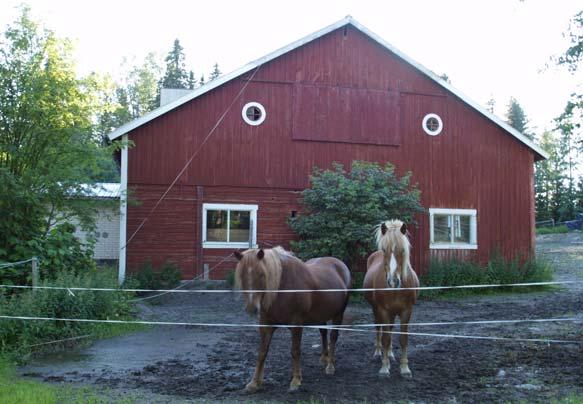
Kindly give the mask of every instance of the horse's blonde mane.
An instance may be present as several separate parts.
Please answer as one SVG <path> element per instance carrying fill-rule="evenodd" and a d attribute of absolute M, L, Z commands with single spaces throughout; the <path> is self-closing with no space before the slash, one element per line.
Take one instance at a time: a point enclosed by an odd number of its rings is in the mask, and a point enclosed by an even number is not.
<path fill-rule="evenodd" d="M 410 260 L 410 253 L 411 245 L 408 236 L 402 233 L 401 229 L 404 223 L 398 219 L 394 219 L 379 223 L 375 230 L 375 236 L 378 249 L 382 251 L 386 254 L 393 252 L 396 254 L 403 254 L 403 276 L 406 277 L 411 269 Z M 387 229 L 384 235 L 382 233 L 382 227 L 383 223 Z M 390 248 L 393 251 L 389 251 Z"/>
<path fill-rule="evenodd" d="M 256 248 L 247 250 L 243 253 L 243 257 L 237 267 L 235 275 L 235 279 L 237 287 L 241 288 L 242 282 L 242 278 L 241 269 L 245 267 L 262 270 L 265 278 L 265 290 L 278 290 L 280 285 L 282 273 L 282 259 L 289 257 L 293 257 L 294 255 L 279 245 L 271 249 L 263 249 L 264 256 L 261 260 L 256 256 L 260 250 Z M 262 305 L 265 309 L 269 308 L 277 296 L 277 292 L 266 292 L 262 301 Z"/>

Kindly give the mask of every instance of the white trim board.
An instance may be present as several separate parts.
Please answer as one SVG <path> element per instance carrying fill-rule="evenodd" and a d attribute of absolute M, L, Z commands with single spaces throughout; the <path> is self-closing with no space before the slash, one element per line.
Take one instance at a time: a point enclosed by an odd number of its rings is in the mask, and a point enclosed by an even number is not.
<path fill-rule="evenodd" d="M 442 79 L 437 75 L 390 44 L 348 15 L 341 20 L 290 44 L 260 58 L 240 68 L 222 76 L 198 88 L 190 93 L 152 111 L 122 126 L 109 134 L 109 139 L 114 140 L 140 126 L 232 80 L 262 65 L 344 26 L 349 24 L 425 75 L 433 81 L 454 95 L 491 121 L 503 129 L 544 159 L 549 157 L 548 153 L 525 136 L 478 104 L 463 93 Z"/>
<path fill-rule="evenodd" d="M 237 248 L 249 248 L 249 242 L 220 242 L 208 241 L 206 240 L 207 220 L 207 211 L 210 210 L 245 211 L 250 211 L 250 221 L 251 243 L 253 247 L 257 247 L 257 217 L 258 205 L 244 204 L 232 204 L 210 203 L 204 203 L 202 209 L 202 240 L 200 240 L 204 249 L 214 249 Z"/>

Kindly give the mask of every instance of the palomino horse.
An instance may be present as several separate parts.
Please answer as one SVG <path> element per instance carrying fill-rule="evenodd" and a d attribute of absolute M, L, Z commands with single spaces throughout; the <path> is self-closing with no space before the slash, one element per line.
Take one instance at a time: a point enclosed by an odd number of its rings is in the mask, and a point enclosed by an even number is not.
<path fill-rule="evenodd" d="M 319 289 L 347 289 L 350 284 L 350 273 L 346 265 L 338 259 L 331 257 L 315 258 L 304 263 L 281 247 L 270 249 L 250 249 L 242 253 L 234 252 L 239 262 L 236 268 L 235 277 L 237 287 L 249 293 L 243 293 L 245 306 L 249 313 L 258 312 L 260 325 L 323 325 L 330 319 L 336 327 L 341 324 L 348 299 L 348 291 L 324 292 L 313 292 Z M 250 392 L 256 391 L 263 384 L 264 363 L 275 327 L 261 327 L 258 358 L 254 374 L 245 389 Z M 292 336 L 292 346 L 291 350 L 293 375 L 290 385 L 290 391 L 297 390 L 301 384 L 302 377 L 300 364 L 302 327 L 290 328 Z M 327 364 L 326 373 L 333 374 L 335 370 L 335 347 L 338 336 L 338 330 L 332 330 L 328 345 L 326 329 L 320 329 L 322 344 L 321 361 Z M 279 293 L 277 290 L 310 290 L 312 291 Z"/>
<path fill-rule="evenodd" d="M 381 223 L 376 232 L 378 250 L 369 257 L 367 263 L 367 270 L 362 287 L 378 289 L 387 288 L 419 288 L 419 281 L 410 264 L 410 242 L 406 235 L 407 225 L 398 220 L 392 220 Z M 391 333 L 396 316 L 399 316 L 401 323 L 400 343 L 401 347 L 400 370 L 402 376 L 411 378 L 412 374 L 408 366 L 407 350 L 408 340 L 408 325 L 418 294 L 417 290 L 375 291 L 365 292 L 365 297 L 372 307 L 375 319 L 375 324 L 391 324 L 387 326 L 377 327 L 374 357 L 381 355 L 381 340 L 382 342 L 382 366 L 379 372 L 382 375 L 390 375 L 390 359 L 395 359 L 392 350 L 392 337 Z"/>

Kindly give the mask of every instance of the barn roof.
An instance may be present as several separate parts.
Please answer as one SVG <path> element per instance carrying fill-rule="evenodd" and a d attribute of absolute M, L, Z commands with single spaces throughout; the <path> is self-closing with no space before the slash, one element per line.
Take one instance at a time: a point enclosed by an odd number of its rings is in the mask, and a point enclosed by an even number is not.
<path fill-rule="evenodd" d="M 394 54 L 457 97 L 510 134 L 537 154 L 536 160 L 549 158 L 548 153 L 514 128 L 491 113 L 430 70 L 408 56 L 358 22 L 350 15 L 341 20 L 260 58 L 240 68 L 222 76 L 200 87 L 188 94 L 156 109 L 139 118 L 125 124 L 109 134 L 110 140 L 114 140 L 168 112 L 264 64 L 346 25 L 352 26 Z"/>

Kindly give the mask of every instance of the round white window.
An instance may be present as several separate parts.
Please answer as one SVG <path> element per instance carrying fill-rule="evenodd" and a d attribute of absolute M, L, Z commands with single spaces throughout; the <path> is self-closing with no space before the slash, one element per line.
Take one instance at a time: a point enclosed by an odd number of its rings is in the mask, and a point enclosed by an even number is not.
<path fill-rule="evenodd" d="M 242 112 L 242 117 L 245 122 L 250 125 L 255 126 L 259 125 L 264 122 L 266 116 L 266 112 L 264 106 L 257 102 L 249 102 L 243 107 Z"/>
<path fill-rule="evenodd" d="M 440 134 L 443 128 L 443 123 L 441 119 L 438 114 L 431 113 L 424 116 L 422 123 L 422 127 L 426 134 L 433 136 L 436 136 Z"/>

